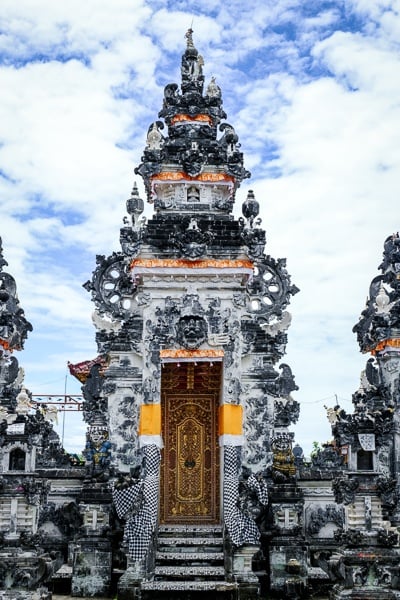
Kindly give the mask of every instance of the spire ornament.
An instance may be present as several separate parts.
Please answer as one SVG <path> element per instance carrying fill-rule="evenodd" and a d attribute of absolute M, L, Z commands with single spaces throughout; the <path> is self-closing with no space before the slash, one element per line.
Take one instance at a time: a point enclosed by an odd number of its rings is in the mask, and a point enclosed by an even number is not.
<path fill-rule="evenodd" d="M 16 281 L 10 274 L 3 271 L 3 266 L 9 265 L 3 256 L 2 241 L 0 237 L 0 356 L 2 347 L 4 351 L 11 352 L 14 350 L 21 350 L 28 335 L 28 332 L 32 331 L 32 325 L 26 320 L 23 309 L 21 308 L 17 294 Z"/>
<path fill-rule="evenodd" d="M 193 41 L 193 30 L 194 29 L 190 28 L 186 31 L 185 37 L 187 41 L 187 48 L 194 49 L 195 49 Z"/>
<path fill-rule="evenodd" d="M 400 241 L 399 232 L 386 238 L 384 245 L 383 260 L 379 267 L 382 274 L 375 277 L 371 283 L 366 306 L 361 315 L 359 321 L 353 328 L 353 332 L 355 332 L 362 352 L 370 352 L 374 354 L 387 347 L 400 348 Z"/>
<path fill-rule="evenodd" d="M 182 92 L 186 93 L 189 92 L 193 94 L 203 94 L 204 78 L 202 68 L 204 65 L 203 57 L 199 54 L 193 43 L 193 31 L 190 27 L 185 36 L 187 40 L 187 47 L 185 52 L 182 57 L 181 69 L 182 83 Z"/>
<path fill-rule="evenodd" d="M 170 185 L 178 181 L 189 181 L 222 182 L 217 188 L 213 188 L 212 197 L 207 208 L 217 207 L 218 211 L 230 211 L 232 207 L 235 192 L 243 179 L 250 177 L 250 173 L 244 167 L 238 136 L 231 124 L 220 122 L 227 118 L 222 106 L 221 91 L 213 76 L 204 93 L 203 59 L 193 43 L 193 31 L 191 27 L 186 34 L 187 46 L 182 56 L 181 67 L 181 88 L 175 83 L 170 83 L 165 87 L 163 105 L 158 115 L 161 120 L 152 124 L 149 129 L 141 164 L 134 171 L 143 177 L 149 203 L 155 202 L 157 209 L 181 210 L 186 201 L 184 185 L 181 189 L 181 195 L 172 200 L 162 192 Z M 161 134 L 165 122 L 167 134 Z M 231 188 L 227 197 L 227 184 Z"/>

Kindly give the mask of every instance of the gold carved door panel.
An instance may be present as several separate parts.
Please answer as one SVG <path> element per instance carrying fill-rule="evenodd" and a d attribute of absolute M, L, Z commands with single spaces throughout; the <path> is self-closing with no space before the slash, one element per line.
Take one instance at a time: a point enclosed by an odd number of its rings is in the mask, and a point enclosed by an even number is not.
<path fill-rule="evenodd" d="M 217 421 L 219 397 L 220 368 L 209 371 L 214 368 L 207 363 L 197 367 L 191 363 L 180 366 L 175 378 L 163 377 L 162 403 L 162 416 L 164 444 L 161 483 L 161 521 L 168 523 L 215 523 L 219 521 L 219 452 L 217 440 Z M 171 374 L 175 365 L 167 365 Z M 201 378 L 202 373 L 207 376 Z"/>

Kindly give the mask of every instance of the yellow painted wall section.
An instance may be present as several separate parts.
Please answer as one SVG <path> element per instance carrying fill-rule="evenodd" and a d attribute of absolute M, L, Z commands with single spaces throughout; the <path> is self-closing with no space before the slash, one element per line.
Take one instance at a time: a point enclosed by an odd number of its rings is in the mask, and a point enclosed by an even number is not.
<path fill-rule="evenodd" d="M 146 405 L 140 405 L 139 435 L 161 435 L 161 404 L 148 404 Z"/>
<path fill-rule="evenodd" d="M 242 435 L 243 408 L 239 405 L 228 404 L 224 404 L 220 406 L 219 421 L 219 435 Z"/>

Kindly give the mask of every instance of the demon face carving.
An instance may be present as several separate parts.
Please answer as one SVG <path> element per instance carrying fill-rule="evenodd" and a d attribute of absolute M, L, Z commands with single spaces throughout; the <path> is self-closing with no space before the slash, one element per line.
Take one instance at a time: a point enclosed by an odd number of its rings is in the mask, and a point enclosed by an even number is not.
<path fill-rule="evenodd" d="M 176 339 L 180 345 L 187 349 L 197 349 L 207 339 L 207 324 L 204 318 L 197 316 L 186 316 L 179 319 L 177 326 L 177 334 Z"/>

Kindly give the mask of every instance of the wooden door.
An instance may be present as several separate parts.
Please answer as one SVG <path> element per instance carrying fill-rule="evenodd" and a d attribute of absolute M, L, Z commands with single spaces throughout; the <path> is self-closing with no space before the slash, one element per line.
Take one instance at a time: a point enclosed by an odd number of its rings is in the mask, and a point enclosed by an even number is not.
<path fill-rule="evenodd" d="M 164 366 L 162 376 L 162 431 L 164 442 L 163 457 L 161 469 L 161 523 L 219 523 L 219 458 L 218 435 L 218 412 L 221 377 L 221 365 L 208 363 L 183 363 L 179 366 L 174 363 Z"/>

